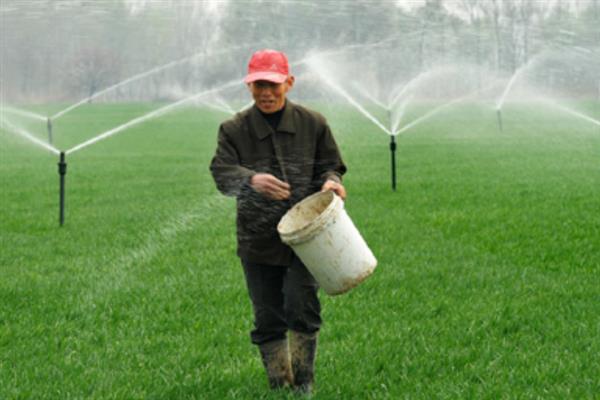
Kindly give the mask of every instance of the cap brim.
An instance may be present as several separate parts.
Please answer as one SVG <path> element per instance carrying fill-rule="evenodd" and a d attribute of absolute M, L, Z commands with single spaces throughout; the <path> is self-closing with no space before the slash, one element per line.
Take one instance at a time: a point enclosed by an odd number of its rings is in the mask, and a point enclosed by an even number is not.
<path fill-rule="evenodd" d="M 271 72 L 256 72 L 247 75 L 244 80 L 245 83 L 249 83 L 261 80 L 267 81 L 275 83 L 283 83 L 287 79 L 287 75 Z"/>

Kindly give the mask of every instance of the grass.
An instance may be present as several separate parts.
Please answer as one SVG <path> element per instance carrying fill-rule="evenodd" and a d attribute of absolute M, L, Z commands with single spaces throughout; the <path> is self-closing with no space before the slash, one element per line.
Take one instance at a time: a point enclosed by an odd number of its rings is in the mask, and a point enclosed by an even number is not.
<path fill-rule="evenodd" d="M 322 296 L 324 321 L 317 367 L 317 399 L 471 398 L 597 398 L 600 388 L 600 327 L 598 274 L 600 267 L 600 134 L 596 125 L 554 111 L 521 105 L 504 109 L 504 132 L 499 132 L 494 111 L 481 105 L 467 104 L 449 108 L 398 137 L 398 191 L 390 191 L 388 137 L 352 110 L 332 112 L 329 118 L 349 169 L 345 182 L 349 194 L 347 210 L 380 262 L 375 274 L 355 290 L 338 297 Z M 218 124 L 226 116 L 197 110 L 184 110 L 147 122 L 68 156 L 66 226 L 58 228 L 58 158 L 2 131 L 0 294 L 0 399 L 142 398 L 274 399 L 294 396 L 269 392 L 256 349 L 250 344 L 251 310 L 235 248 L 235 202 L 217 193 L 208 172 Z M 97 105 L 88 105 L 64 117 L 55 126 L 56 145 L 64 149 L 150 110 L 150 105 Z M 44 124 L 26 126 L 43 137 Z"/>

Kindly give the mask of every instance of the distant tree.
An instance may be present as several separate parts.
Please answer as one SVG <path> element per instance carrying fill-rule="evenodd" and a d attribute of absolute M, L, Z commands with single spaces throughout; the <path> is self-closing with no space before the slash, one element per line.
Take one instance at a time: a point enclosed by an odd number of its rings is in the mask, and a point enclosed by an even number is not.
<path fill-rule="evenodd" d="M 257 0 L 253 2 L 233 0 L 161 0 L 151 1 L 129 0 L 100 1 L 80 0 L 42 0 L 36 1 L 0 0 L 0 75 L 3 95 L 21 99 L 64 101 L 84 95 L 89 96 L 119 81 L 167 63 L 201 52 L 209 56 L 153 75 L 134 85 L 120 88 L 121 99 L 155 99 L 164 94 L 164 88 L 183 89 L 181 93 L 207 87 L 242 74 L 249 53 L 261 47 L 277 47 L 286 50 L 292 60 L 300 60 L 312 50 L 338 50 L 360 44 L 384 44 L 390 51 L 380 51 L 373 65 L 384 63 L 389 66 L 381 76 L 412 76 L 445 60 L 465 60 L 503 72 L 514 71 L 542 50 L 579 48 L 584 52 L 597 47 L 600 42 L 600 0 L 428 0 L 420 2 L 382 0 L 328 1 L 317 0 L 285 1 Z M 378 51 L 376 46 L 365 46 L 366 51 Z"/>
<path fill-rule="evenodd" d="M 501 8 L 500 4 L 498 0 L 489 0 L 483 8 L 490 18 L 492 22 L 494 33 L 495 42 L 494 55 L 494 66 L 496 71 L 500 71 L 503 59 L 501 58 L 502 52 L 502 44 L 500 28 L 500 22 Z"/>
<path fill-rule="evenodd" d="M 114 81 L 113 77 L 119 75 L 120 57 L 111 50 L 106 48 L 89 48 L 82 49 L 74 63 L 70 72 L 71 78 L 71 85 L 73 89 L 87 97 L 91 97 L 99 90 L 104 88 Z"/>
<path fill-rule="evenodd" d="M 472 33 L 475 43 L 474 48 L 475 61 L 477 65 L 482 65 L 482 28 L 483 8 L 480 0 L 463 0 L 456 5 L 464 9 L 468 19 L 468 26 L 473 28 L 474 32 Z"/>
<path fill-rule="evenodd" d="M 421 20 L 419 30 L 419 39 L 417 51 L 417 61 L 421 70 L 427 67 L 429 62 L 434 62 L 434 60 L 427 60 L 428 55 L 427 50 L 430 45 L 432 49 L 436 46 L 440 55 L 445 52 L 445 45 L 444 40 L 437 41 L 433 38 L 441 39 L 444 35 L 444 18 L 445 12 L 443 7 L 442 0 L 426 0 L 425 5 L 421 8 L 417 10 L 417 15 Z"/>

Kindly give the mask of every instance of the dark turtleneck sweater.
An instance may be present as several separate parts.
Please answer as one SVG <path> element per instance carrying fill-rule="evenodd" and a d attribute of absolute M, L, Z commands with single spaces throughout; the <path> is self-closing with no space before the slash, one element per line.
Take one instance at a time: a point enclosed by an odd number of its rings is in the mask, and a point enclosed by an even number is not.
<path fill-rule="evenodd" d="M 273 113 L 265 113 L 259 110 L 261 114 L 265 119 L 274 131 L 276 131 L 283 114 L 284 113 L 287 102 L 286 102 L 283 107 L 279 110 Z"/>

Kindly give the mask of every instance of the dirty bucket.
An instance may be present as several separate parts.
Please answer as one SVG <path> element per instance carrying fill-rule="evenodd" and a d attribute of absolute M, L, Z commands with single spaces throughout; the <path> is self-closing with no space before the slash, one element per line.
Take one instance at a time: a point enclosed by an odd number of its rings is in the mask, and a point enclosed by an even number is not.
<path fill-rule="evenodd" d="M 297 204 L 284 215 L 278 225 L 278 231 L 283 242 L 291 246 L 294 251 L 327 294 L 332 295 L 341 294 L 355 287 L 372 273 L 377 264 L 376 259 L 344 209 L 344 201 L 332 191 L 316 193 L 306 198 Z"/>

